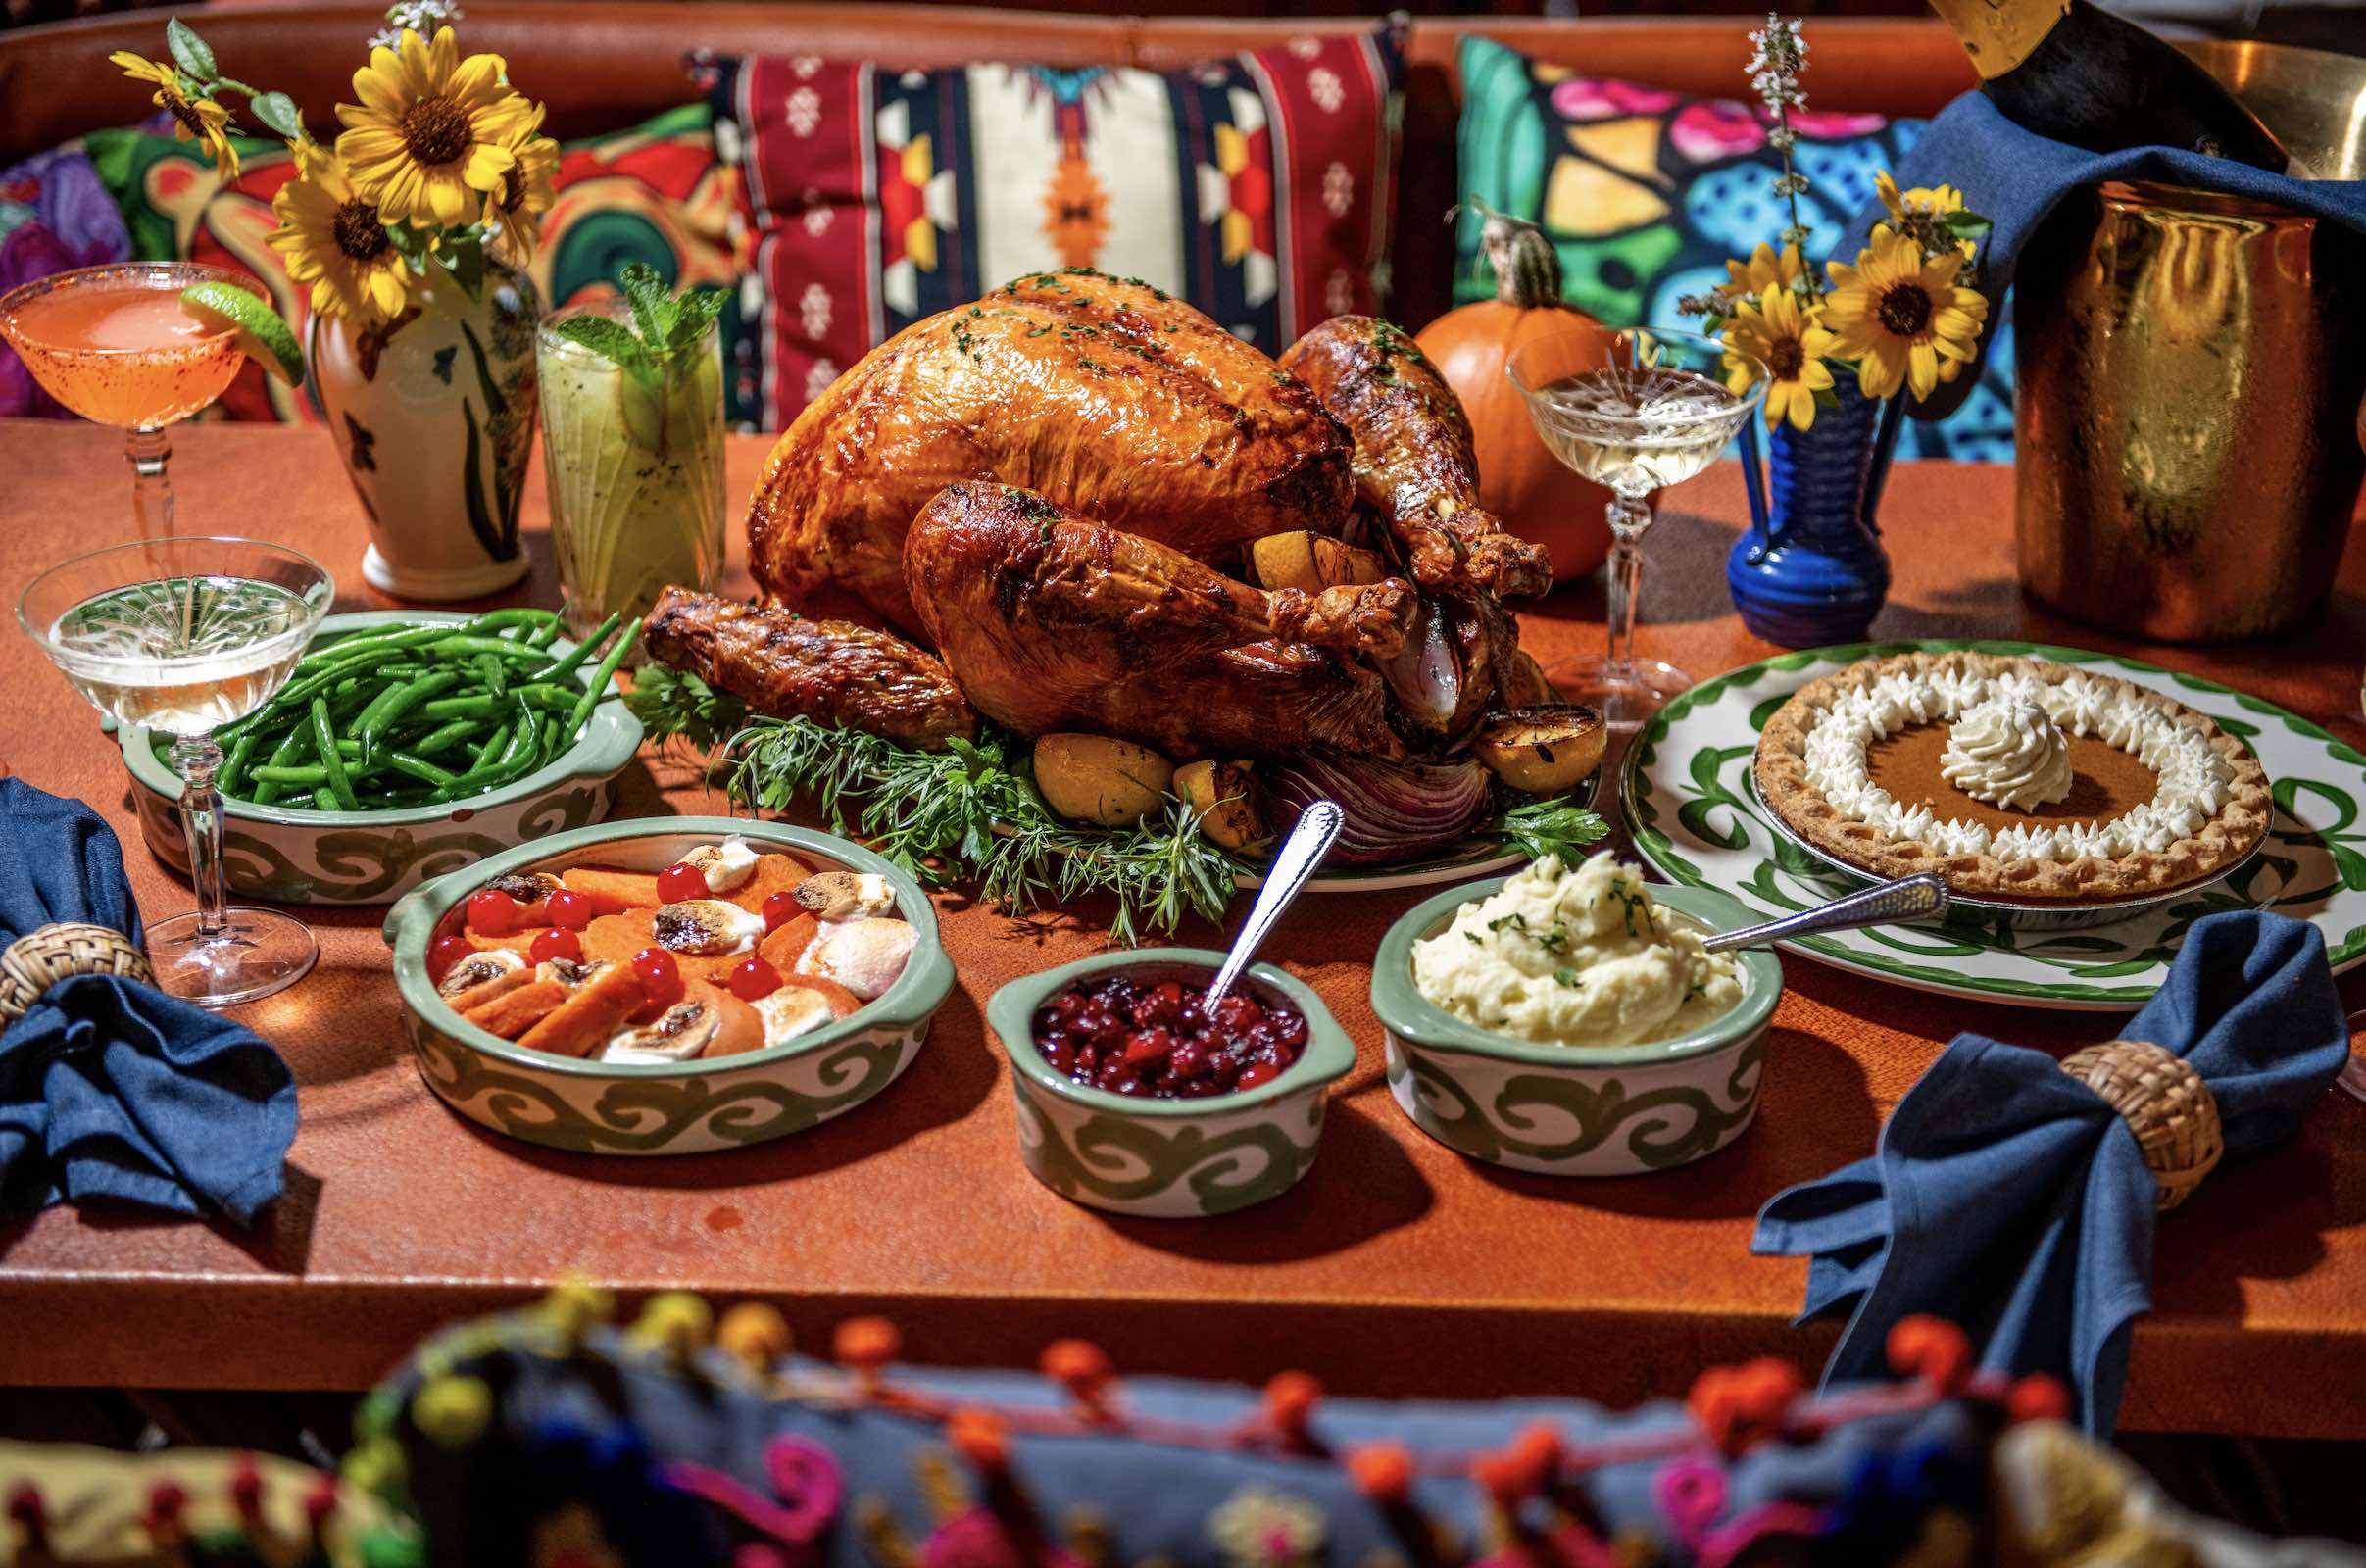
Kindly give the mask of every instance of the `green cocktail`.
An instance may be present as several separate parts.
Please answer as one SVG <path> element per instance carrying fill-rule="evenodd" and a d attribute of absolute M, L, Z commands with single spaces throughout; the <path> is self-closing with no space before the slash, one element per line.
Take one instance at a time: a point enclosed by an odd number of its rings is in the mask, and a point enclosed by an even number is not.
<path fill-rule="evenodd" d="M 718 337 L 711 312 L 687 320 L 661 315 L 654 334 L 625 298 L 574 307 L 546 318 L 538 333 L 538 370 L 552 532 L 568 623 L 580 637 L 611 613 L 642 616 L 667 584 L 712 589 L 722 571 L 724 531 L 723 423 Z"/>

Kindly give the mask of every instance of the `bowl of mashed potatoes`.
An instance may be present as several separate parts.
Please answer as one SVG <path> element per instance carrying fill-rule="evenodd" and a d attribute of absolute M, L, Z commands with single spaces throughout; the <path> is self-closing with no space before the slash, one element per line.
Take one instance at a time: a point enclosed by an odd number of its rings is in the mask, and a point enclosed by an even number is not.
<path fill-rule="evenodd" d="M 1386 1031 L 1387 1077 L 1400 1107 L 1424 1132 L 1467 1155 L 1510 1168 L 1555 1175 L 1616 1176 L 1659 1171 L 1703 1157 L 1740 1136 L 1754 1116 L 1766 1030 L 1782 989 L 1780 962 L 1763 949 L 1715 956 L 1702 950 L 1705 936 L 1753 923 L 1740 904 L 1712 890 L 1648 884 L 1640 868 L 1602 853 L 1572 866 L 1549 856 L 1510 875 L 1454 888 L 1412 908 L 1388 932 L 1375 958 L 1371 1001 Z"/>

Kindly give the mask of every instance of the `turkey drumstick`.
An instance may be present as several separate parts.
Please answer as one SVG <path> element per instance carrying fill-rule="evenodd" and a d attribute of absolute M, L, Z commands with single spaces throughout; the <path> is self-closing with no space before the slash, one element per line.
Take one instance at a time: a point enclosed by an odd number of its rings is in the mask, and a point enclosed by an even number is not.
<path fill-rule="evenodd" d="M 1356 444 L 1355 474 L 1358 495 L 1380 511 L 1409 554 L 1414 576 L 1424 589 L 1515 596 L 1543 593 L 1553 585 L 1551 560 L 1544 547 L 1504 532 L 1499 520 L 1479 505 L 1476 464 L 1468 422 L 1458 401 L 1421 350 L 1394 324 L 1370 317 L 1339 316 L 1311 329 L 1282 356 L 1281 365 L 1311 388 L 1324 407 L 1347 427 Z"/>

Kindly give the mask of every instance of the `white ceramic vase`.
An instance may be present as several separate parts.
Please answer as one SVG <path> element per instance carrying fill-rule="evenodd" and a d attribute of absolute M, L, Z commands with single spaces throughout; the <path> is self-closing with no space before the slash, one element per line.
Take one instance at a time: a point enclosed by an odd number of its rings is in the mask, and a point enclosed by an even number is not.
<path fill-rule="evenodd" d="M 435 263 L 410 310 L 384 325 L 359 329 L 340 319 L 314 316 L 307 354 L 319 403 L 371 522 L 362 569 L 370 585 L 400 599 L 436 602 L 489 595 L 517 581 L 529 567 L 518 538 L 519 509 L 538 410 L 534 340 L 543 308 L 525 272 L 488 255 L 481 287 L 473 296 Z"/>

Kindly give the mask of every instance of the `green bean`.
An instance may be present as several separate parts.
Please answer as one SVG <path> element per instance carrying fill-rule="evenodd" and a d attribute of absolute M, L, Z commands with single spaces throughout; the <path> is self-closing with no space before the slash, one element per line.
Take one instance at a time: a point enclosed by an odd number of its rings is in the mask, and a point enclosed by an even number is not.
<path fill-rule="evenodd" d="M 508 684 L 507 671 L 502 660 L 486 653 L 480 653 L 475 656 L 473 662 L 477 676 L 493 697 L 498 699 L 506 695 Z"/>
<path fill-rule="evenodd" d="M 216 774 L 215 787 L 223 794 L 229 794 L 248 764 L 258 744 L 258 737 L 252 733 L 237 739 L 231 747 L 227 759 Z"/>
<path fill-rule="evenodd" d="M 417 711 L 417 716 L 429 721 L 440 723 L 458 719 L 480 721 L 497 717 L 502 710 L 502 706 L 489 696 L 480 694 L 461 697 L 440 698 L 423 704 Z"/>
<path fill-rule="evenodd" d="M 316 696 L 312 705 L 312 718 L 321 762 L 327 768 L 329 789 L 340 808 L 355 811 L 359 807 L 338 749 L 326 700 Z"/>
<path fill-rule="evenodd" d="M 253 794 L 250 798 L 252 804 L 266 806 L 275 804 L 279 796 L 280 786 L 269 781 L 262 781 L 257 784 Z"/>
<path fill-rule="evenodd" d="M 642 625 L 641 619 L 636 617 L 625 626 L 597 669 L 571 713 L 564 733 L 569 744 L 581 732 L 624 659 L 638 638 Z"/>
<path fill-rule="evenodd" d="M 367 705 L 353 718 L 346 731 L 347 735 L 360 741 L 365 752 L 370 748 L 366 733 L 373 723 L 377 722 L 382 711 L 406 689 L 403 683 L 390 679 L 384 683 Z"/>
<path fill-rule="evenodd" d="M 447 722 L 425 734 L 409 748 L 417 755 L 431 756 L 474 734 L 483 728 L 482 721 L 460 718 Z"/>
<path fill-rule="evenodd" d="M 317 788 L 312 793 L 311 803 L 314 809 L 328 811 L 338 811 L 344 808 L 331 791 L 325 788 Z"/>
<path fill-rule="evenodd" d="M 406 752 L 395 750 L 388 753 L 385 760 L 388 766 L 435 787 L 449 786 L 457 780 L 458 775 L 423 759 Z"/>
<path fill-rule="evenodd" d="M 474 755 L 469 771 L 473 772 L 489 766 L 493 759 L 507 747 L 512 735 L 512 726 L 505 721 Z"/>
<path fill-rule="evenodd" d="M 495 637 L 457 635 L 447 637 L 427 646 L 428 653 L 448 658 L 480 653 L 490 653 L 498 658 L 539 663 L 542 658 L 536 651 L 518 644 L 507 642 Z"/>
<path fill-rule="evenodd" d="M 359 652 L 368 652 L 373 657 L 381 657 L 384 653 L 436 641 L 456 629 L 445 622 L 382 627 L 346 636 L 308 652 L 295 665 L 297 673 L 307 673 Z"/>
<path fill-rule="evenodd" d="M 536 628 L 558 624 L 557 612 L 526 607 L 516 607 L 489 612 L 479 615 L 459 629 L 468 634 L 480 635 L 508 627 Z"/>
<path fill-rule="evenodd" d="M 445 669 L 397 686 L 391 693 L 373 703 L 358 727 L 365 760 L 373 755 L 389 729 L 412 709 L 460 683 L 461 675 L 455 670 Z"/>
<path fill-rule="evenodd" d="M 267 763 L 255 767 L 253 775 L 258 781 L 277 785 L 305 785 L 310 786 L 325 784 L 328 779 L 327 768 L 320 765 L 277 765 Z"/>
<path fill-rule="evenodd" d="M 592 634 L 533 677 L 537 681 L 557 682 L 564 679 L 593 655 L 621 621 L 621 613 L 611 613 Z"/>
<path fill-rule="evenodd" d="M 526 639 L 527 645 L 538 650 L 547 649 L 559 636 L 563 628 L 563 622 L 555 614 L 549 622 L 530 631 Z"/>

